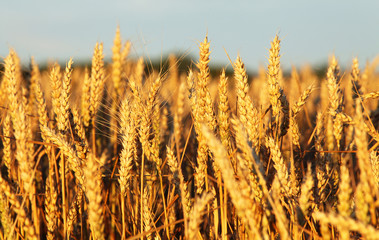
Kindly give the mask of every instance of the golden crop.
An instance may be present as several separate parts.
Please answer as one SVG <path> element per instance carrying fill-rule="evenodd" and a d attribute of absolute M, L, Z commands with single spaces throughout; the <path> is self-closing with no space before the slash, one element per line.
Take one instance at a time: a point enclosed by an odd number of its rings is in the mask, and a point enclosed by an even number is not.
<path fill-rule="evenodd" d="M 96 43 L 90 69 L 77 67 L 71 58 L 63 69 L 56 63 L 42 72 L 32 59 L 30 74 L 23 74 L 18 56 L 12 49 L 5 59 L 0 90 L 1 166 L 0 187 L 1 239 L 350 239 L 379 239 L 379 127 L 378 88 L 379 75 L 374 71 L 379 62 L 368 63 L 360 70 L 357 59 L 353 60 L 351 69 L 341 72 L 337 59 L 331 56 L 325 78 L 318 78 L 307 65 L 298 70 L 294 68 L 289 76 L 284 76 L 280 66 L 280 40 L 277 35 L 271 42 L 267 69 L 261 69 L 256 77 L 251 79 L 247 75 L 242 58 L 238 56 L 233 64 L 234 76 L 227 76 L 223 69 L 216 78 L 210 74 L 210 43 L 206 37 L 200 44 L 200 56 L 196 66 L 183 73 L 178 70 L 179 60 L 171 55 L 168 71 L 146 70 L 144 59 L 133 60 L 128 58 L 131 42 L 121 42 L 120 32 L 117 28 L 111 64 L 104 64 L 103 44 Z"/>

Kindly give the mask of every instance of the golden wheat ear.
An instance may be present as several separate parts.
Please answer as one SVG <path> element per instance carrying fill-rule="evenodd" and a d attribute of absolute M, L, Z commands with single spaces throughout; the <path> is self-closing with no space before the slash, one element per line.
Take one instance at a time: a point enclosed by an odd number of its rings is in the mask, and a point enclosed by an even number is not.
<path fill-rule="evenodd" d="M 272 108 L 272 117 L 277 120 L 275 120 L 277 123 L 281 108 L 281 103 L 279 100 L 281 94 L 280 93 L 279 79 L 280 63 L 280 40 L 277 34 L 274 39 L 271 43 L 271 47 L 269 51 L 269 56 L 268 75 L 267 79 L 268 83 L 268 92 L 270 97 L 270 101 Z"/>
<path fill-rule="evenodd" d="M 104 224 L 103 206 L 104 206 L 102 190 L 102 181 L 100 167 L 99 163 L 94 154 L 90 153 L 87 160 L 85 168 L 85 174 L 86 180 L 85 184 L 86 188 L 85 193 L 88 200 L 88 221 L 90 225 L 92 235 L 94 239 L 98 239 L 100 240 L 105 239 L 104 230 L 105 225 Z"/>

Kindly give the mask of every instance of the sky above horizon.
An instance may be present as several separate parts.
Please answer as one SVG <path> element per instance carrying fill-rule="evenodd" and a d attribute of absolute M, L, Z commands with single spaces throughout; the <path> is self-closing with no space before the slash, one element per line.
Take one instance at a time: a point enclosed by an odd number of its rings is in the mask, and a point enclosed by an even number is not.
<path fill-rule="evenodd" d="M 282 56 L 281 61 L 283 68 L 288 69 L 293 65 L 300 66 L 308 63 L 315 65 L 326 63 L 330 55 L 334 53 L 342 66 L 350 66 L 353 58 L 357 56 L 362 66 L 368 61 L 372 61 L 379 53 L 379 1 L 322 0 L 316 1 L 293 0 L 249 1 L 245 0 L 235 1 L 214 0 L 202 1 L 166 0 L 158 1 L 150 0 L 130 1 L 114 0 L 110 1 L 86 0 L 76 1 L 72 0 L 58 1 L 37 0 L 33 1 L 17 0 L 0 2 L 0 57 L 4 58 L 11 48 L 15 49 L 24 64 L 28 64 L 31 55 L 41 64 L 51 61 L 66 62 L 71 56 L 77 62 L 90 60 L 96 41 L 104 42 L 104 52 L 107 59 L 111 58 L 111 49 L 117 25 L 120 26 L 122 39 L 132 41 L 132 55 L 155 59 L 173 52 L 198 58 L 198 45 L 207 34 L 211 45 L 211 64 L 229 65 L 228 54 L 233 62 L 239 53 L 248 70 L 256 70 L 260 64 L 266 66 L 270 42 L 277 33 L 282 40 L 281 51 Z"/>

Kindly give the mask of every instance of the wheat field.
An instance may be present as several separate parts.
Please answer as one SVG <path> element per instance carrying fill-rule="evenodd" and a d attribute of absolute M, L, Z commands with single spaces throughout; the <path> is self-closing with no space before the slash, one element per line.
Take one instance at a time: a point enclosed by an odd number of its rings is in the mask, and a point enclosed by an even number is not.
<path fill-rule="evenodd" d="M 171 55 L 167 64 L 167 71 L 151 69 L 145 58 L 134 59 L 128 57 L 132 45 L 131 41 L 123 41 L 118 27 L 114 40 L 111 62 L 104 62 L 103 43 L 96 43 L 91 65 L 86 68 L 75 66 L 75 60 L 68 58 L 65 67 L 53 62 L 43 71 L 32 58 L 29 67 L 24 70 L 15 50 L 11 49 L 3 61 L 0 83 L 1 174 L 0 187 L 1 239 L 246 239 L 379 239 L 379 75 L 375 70 L 379 63 L 379 58 L 360 67 L 358 59 L 352 59 L 351 66 L 342 71 L 337 56 L 330 56 L 326 75 L 321 77 L 315 74 L 310 66 L 294 67 L 289 75 L 284 74 L 280 66 L 280 37 L 275 35 L 269 46 L 267 66 L 260 68 L 256 77 L 248 76 L 241 55 L 232 62 L 233 74 L 228 76 L 223 69 L 216 76 L 210 73 L 210 42 L 207 37 L 199 43 L 199 58 L 187 71 L 179 71 L 181 58 Z"/>

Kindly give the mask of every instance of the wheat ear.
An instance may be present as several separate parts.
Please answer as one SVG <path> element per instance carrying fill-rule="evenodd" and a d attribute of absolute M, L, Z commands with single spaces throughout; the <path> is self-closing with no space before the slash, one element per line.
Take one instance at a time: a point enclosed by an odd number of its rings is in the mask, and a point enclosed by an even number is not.
<path fill-rule="evenodd" d="M 360 176 L 360 182 L 358 186 L 356 191 L 358 195 L 356 199 L 357 206 L 356 210 L 358 219 L 365 223 L 369 223 L 370 219 L 368 213 L 369 208 L 372 204 L 374 200 L 373 198 L 371 189 L 377 185 L 372 183 L 373 175 L 369 160 L 369 155 L 367 143 L 367 134 L 365 130 L 365 125 L 362 111 L 361 106 L 359 99 L 357 99 L 356 108 L 356 116 L 355 121 L 357 124 L 355 130 L 355 138 L 354 138 L 357 149 L 358 165 L 361 173 Z"/>
<path fill-rule="evenodd" d="M 91 97 L 90 93 L 91 89 L 91 78 L 89 77 L 88 68 L 85 68 L 84 76 L 81 94 L 81 112 L 83 123 L 86 127 L 89 125 L 90 120 L 91 116 L 89 107 L 90 105 Z"/>
<path fill-rule="evenodd" d="M 268 83 L 268 91 L 270 98 L 270 103 L 272 107 L 272 116 L 275 120 L 277 126 L 279 120 L 279 116 L 281 108 L 281 102 L 279 101 L 280 95 L 281 97 L 280 90 L 279 82 L 280 60 L 280 54 L 279 56 L 280 48 L 280 41 L 278 36 L 276 35 L 274 39 L 271 43 L 271 47 L 269 51 L 269 56 L 268 75 L 267 79 Z"/>
<path fill-rule="evenodd" d="M 212 101 L 208 87 L 210 79 L 209 58 L 210 52 L 209 48 L 210 44 L 207 37 L 200 44 L 200 56 L 199 61 L 197 64 L 199 71 L 197 85 L 197 91 L 198 111 L 197 113 L 199 117 L 199 121 L 208 125 L 210 129 L 215 130 L 216 128 L 216 122 L 212 105 Z"/>
<path fill-rule="evenodd" d="M 378 152 L 376 151 L 372 151 L 370 154 L 370 159 L 372 170 L 376 180 L 377 186 L 379 189 L 379 161 Z"/>
<path fill-rule="evenodd" d="M 337 226 L 341 229 L 345 229 L 349 231 L 356 231 L 361 233 L 369 239 L 378 239 L 379 233 L 379 231 L 372 226 L 364 223 L 360 221 L 357 221 L 353 219 L 348 217 L 344 217 L 333 213 L 329 213 L 315 212 L 312 216 L 317 220 L 325 224 L 331 224 Z"/>
<path fill-rule="evenodd" d="M 117 26 L 116 32 L 113 43 L 112 52 L 113 53 L 112 58 L 112 79 L 114 88 L 116 93 L 119 94 L 120 92 L 119 87 L 120 89 L 121 74 L 122 66 L 122 62 L 121 55 L 122 45 L 120 33 L 120 28 L 121 27 Z"/>
<path fill-rule="evenodd" d="M 314 181 L 313 183 L 313 178 L 312 173 L 311 166 L 309 163 L 307 170 L 306 176 L 304 182 L 301 187 L 301 194 L 299 199 L 299 203 L 300 207 L 305 215 L 308 215 L 309 211 L 310 206 L 311 207 L 313 199 L 312 200 Z"/>
<path fill-rule="evenodd" d="M 57 238 L 56 232 L 58 227 L 58 208 L 57 203 L 58 199 L 58 195 L 55 182 L 54 174 L 53 174 L 49 172 L 49 176 L 46 181 L 45 200 L 45 214 L 47 230 L 47 239 L 52 240 Z"/>
<path fill-rule="evenodd" d="M 0 196 L 0 216 L 1 224 L 3 228 L 3 234 L 6 239 L 14 239 L 13 236 L 12 232 L 11 234 L 12 221 L 10 209 L 7 202 L 6 195 L 3 193 L 1 193 Z"/>
<path fill-rule="evenodd" d="M 91 152 L 88 156 L 87 163 L 85 169 L 86 169 L 85 173 L 86 179 L 86 189 L 85 193 L 88 200 L 88 219 L 91 229 L 92 235 L 94 239 L 99 240 L 105 239 L 104 232 L 104 219 L 103 212 L 102 183 L 100 167 L 94 155 Z"/>
<path fill-rule="evenodd" d="M 66 66 L 63 79 L 62 84 L 61 92 L 59 102 L 60 100 L 60 106 L 59 110 L 60 114 L 58 115 L 57 124 L 58 130 L 59 130 L 64 134 L 68 129 L 70 125 L 69 117 L 70 111 L 69 101 L 69 97 L 71 93 L 71 83 L 72 67 L 73 61 L 71 57 Z"/>
<path fill-rule="evenodd" d="M 6 167 L 7 167 L 8 171 L 8 175 L 11 176 L 12 166 L 12 160 L 13 156 L 12 152 L 11 141 L 12 128 L 11 123 L 11 118 L 9 114 L 7 114 L 4 119 L 3 126 L 3 142 L 2 140 L 3 148 L 3 154 L 2 158 Z"/>
<path fill-rule="evenodd" d="M 284 191 L 281 193 L 288 193 L 289 189 L 288 173 L 288 169 L 285 162 L 284 161 L 283 157 L 278 145 L 275 142 L 273 138 L 269 137 L 266 140 L 266 144 L 269 149 L 271 154 L 270 154 L 274 164 L 274 167 L 277 172 L 278 176 L 278 180 L 279 180 L 283 187 L 282 190 Z"/>
<path fill-rule="evenodd" d="M 96 43 L 94 50 L 92 61 L 91 73 L 90 88 L 89 109 L 90 119 L 85 119 L 84 122 L 85 126 L 88 126 L 91 117 L 94 125 L 94 118 L 97 112 L 102 96 L 104 86 L 105 82 L 105 75 L 104 64 L 103 57 L 104 59 L 103 50 L 103 44 Z"/>
<path fill-rule="evenodd" d="M 201 224 L 202 220 L 202 216 L 204 215 L 204 211 L 206 207 L 209 202 L 214 196 L 213 194 L 209 193 L 203 193 L 200 198 L 196 199 L 194 204 L 191 210 L 190 216 L 190 220 L 188 226 L 189 231 L 188 232 L 188 239 L 196 239 L 197 237 L 199 226 Z"/>
<path fill-rule="evenodd" d="M 225 69 L 223 69 L 220 77 L 219 84 L 219 94 L 218 115 L 218 120 L 219 132 L 221 140 L 222 143 L 227 150 L 228 154 L 230 154 L 232 150 L 231 146 L 230 127 L 230 121 L 229 104 L 227 92 L 228 84 L 228 79 L 225 75 Z"/>
<path fill-rule="evenodd" d="M 21 203 L 12 189 L 8 182 L 6 182 L 0 175 L 0 188 L 4 194 L 5 194 L 8 199 L 9 202 L 14 206 L 14 210 L 19 218 L 22 220 L 23 224 L 23 229 L 28 239 L 33 239 L 37 240 L 38 238 L 35 227 L 34 228 L 33 222 L 29 219 L 28 214 L 22 203 Z M 12 235 L 12 233 L 9 234 Z"/>
<path fill-rule="evenodd" d="M 247 100 L 248 96 L 247 95 L 249 87 L 248 84 L 248 80 L 245 68 L 243 63 L 240 57 L 238 56 L 236 61 L 233 67 L 234 67 L 234 78 L 236 79 L 237 99 L 237 115 L 238 115 L 241 122 L 246 126 L 248 119 L 247 114 L 248 110 L 247 105 Z"/>
<path fill-rule="evenodd" d="M 350 182 L 350 176 L 347 162 L 349 158 L 347 157 L 350 155 L 346 155 L 341 158 L 340 174 L 339 188 L 338 201 L 338 206 L 337 204 L 338 211 L 340 215 L 345 217 L 349 217 L 351 213 L 351 198 L 352 188 Z M 349 231 L 343 228 L 338 227 L 339 230 L 341 235 L 341 239 L 348 239 L 349 237 Z"/>
<path fill-rule="evenodd" d="M 83 187 L 84 187 L 84 173 L 82 167 L 81 159 L 78 157 L 77 153 L 73 148 L 67 141 L 57 134 L 51 129 L 45 126 L 40 126 L 43 133 L 50 141 L 57 145 L 68 159 L 68 165 L 70 169 L 74 172 L 79 184 Z"/>
<path fill-rule="evenodd" d="M 64 119 L 64 117 L 60 115 L 64 113 L 60 111 L 60 109 L 61 101 L 60 103 L 61 97 L 62 83 L 61 78 L 60 67 L 56 62 L 51 69 L 49 74 L 52 90 L 51 94 L 53 114 L 57 115 L 56 116 L 55 119 Z"/>
<path fill-rule="evenodd" d="M 176 111 L 174 117 L 174 136 L 177 149 L 178 154 L 179 153 L 181 148 L 182 141 L 181 137 L 182 131 L 181 133 L 182 127 L 182 121 L 184 112 L 185 96 L 186 86 L 185 82 L 180 83 L 179 91 L 177 100 L 177 104 Z"/>
<path fill-rule="evenodd" d="M 10 112 L 12 119 L 17 150 L 16 154 L 16 158 L 19 164 L 20 176 L 23 183 L 23 191 L 29 194 L 30 201 L 34 198 L 33 193 L 35 192 L 34 183 L 34 177 L 31 177 L 31 173 L 33 173 L 34 163 L 33 159 L 30 159 L 31 154 L 29 151 L 30 149 L 27 142 L 29 122 L 26 115 L 25 109 L 25 105 L 22 100 L 22 96 L 20 94 L 20 89 L 21 79 L 18 79 L 21 77 L 16 63 L 18 62 L 17 57 L 15 53 L 11 51 L 4 61 L 5 61 L 5 73 L 4 73 L 7 84 L 8 96 Z"/>
<path fill-rule="evenodd" d="M 121 120 L 120 123 L 122 138 L 122 142 L 123 148 L 121 152 L 120 159 L 120 164 L 119 175 L 120 173 L 119 181 L 121 192 L 123 199 L 126 195 L 127 191 L 129 187 L 129 183 L 128 182 L 131 176 L 131 169 L 132 171 L 134 152 L 133 152 L 135 141 L 135 136 L 136 132 L 134 119 L 131 117 L 132 111 L 129 105 L 129 99 L 125 98 L 122 103 L 120 111 Z"/>

